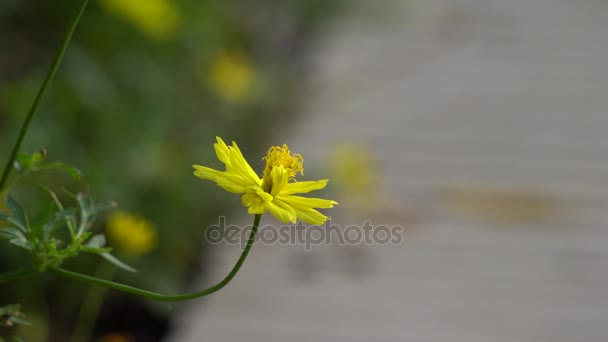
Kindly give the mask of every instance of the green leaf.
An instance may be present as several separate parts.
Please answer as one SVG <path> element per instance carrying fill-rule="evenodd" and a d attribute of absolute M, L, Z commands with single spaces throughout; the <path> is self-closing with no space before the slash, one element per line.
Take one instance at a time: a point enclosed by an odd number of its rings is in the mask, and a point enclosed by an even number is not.
<path fill-rule="evenodd" d="M 92 234 L 92 232 L 84 232 L 81 236 L 81 241 L 85 241 L 89 239 L 89 238 Z"/>
<path fill-rule="evenodd" d="M 77 230 L 76 236 L 80 237 L 90 226 L 92 222 L 90 222 L 91 215 L 90 210 L 91 205 L 92 207 L 92 200 L 89 196 L 82 192 L 79 192 L 75 197 L 80 209 L 80 218 Z"/>
<path fill-rule="evenodd" d="M 19 153 L 16 158 L 15 163 L 15 167 L 17 171 L 22 172 L 29 170 L 31 166 L 31 157 L 27 154 L 23 153 Z"/>
<path fill-rule="evenodd" d="M 46 157 L 47 153 L 45 149 L 43 148 L 39 151 L 33 152 L 30 158 L 32 165 L 35 165 L 41 163 Z"/>
<path fill-rule="evenodd" d="M 0 307 L 0 325 L 7 326 L 12 326 L 18 324 L 30 326 L 31 324 L 24 319 L 25 315 L 21 310 L 21 306 L 18 304 L 13 304 L 11 305 L 7 305 L 3 307 Z"/>
<path fill-rule="evenodd" d="M 118 267 L 122 269 L 130 272 L 137 273 L 138 271 L 132 267 L 124 263 L 109 253 L 104 253 L 100 255 L 109 262 Z"/>
<path fill-rule="evenodd" d="M 16 238 L 9 241 L 9 242 L 17 246 L 28 250 L 32 250 L 32 244 L 29 242 L 25 240 L 23 240 L 19 238 Z"/>
<path fill-rule="evenodd" d="M 108 202 L 104 202 L 96 204 L 90 209 L 91 213 L 95 214 L 113 209 L 117 207 L 116 203 L 112 201 L 106 201 Z"/>
<path fill-rule="evenodd" d="M 28 233 L 28 229 L 27 227 L 22 225 L 22 223 L 13 217 L 8 217 L 7 221 L 11 223 L 20 230 L 25 233 Z"/>
<path fill-rule="evenodd" d="M 64 163 L 58 162 L 53 162 L 49 163 L 42 164 L 37 166 L 32 169 L 33 171 L 44 170 L 57 170 L 64 171 L 70 174 L 73 179 L 77 182 L 81 180 L 82 176 L 82 172 L 78 169 L 74 167 Z"/>
<path fill-rule="evenodd" d="M 68 228 L 70 232 L 70 236 L 74 237 L 76 233 L 76 216 L 75 210 L 69 209 L 72 210 L 72 214 L 64 216 L 65 220 L 65 221 Z M 56 194 L 50 189 L 46 187 L 43 187 L 49 194 L 53 200 L 55 204 L 60 210 L 64 210 L 64 208 L 62 204 L 59 200 Z"/>
<path fill-rule="evenodd" d="M 43 162 L 46 156 L 46 150 L 42 149 L 31 154 L 31 155 L 23 153 L 19 153 L 17 157 L 14 165 L 16 170 L 22 175 L 32 171 L 36 171 L 35 168 Z"/>
<path fill-rule="evenodd" d="M 31 323 L 21 318 L 14 316 L 13 315 L 10 319 L 13 323 L 21 325 L 30 326 L 31 326 Z"/>
<path fill-rule="evenodd" d="M 101 254 L 113 252 L 111 247 L 99 248 L 95 247 L 91 247 L 84 245 L 85 246 L 81 246 L 81 250 L 85 252 L 101 255 Z"/>
<path fill-rule="evenodd" d="M 104 247 L 106 243 L 106 239 L 104 234 L 99 234 L 92 237 L 91 238 L 87 243 L 86 246 L 93 248 L 102 248 Z"/>
<path fill-rule="evenodd" d="M 6 202 L 7 206 L 13 215 L 7 219 L 9 221 L 16 225 L 20 228 L 27 232 L 29 229 L 29 227 L 25 210 L 22 205 L 18 202 L 11 196 L 7 196 Z"/>
<path fill-rule="evenodd" d="M 64 171 L 70 174 L 73 179 L 78 182 L 82 179 L 82 173 L 77 168 L 61 162 L 54 162 L 44 163 L 44 159 L 46 158 L 46 151 L 43 149 L 40 151 L 35 152 L 30 155 L 21 153 L 17 157 L 15 164 L 15 168 L 19 174 L 22 176 L 28 173 L 47 170 L 55 170 Z"/>
<path fill-rule="evenodd" d="M 59 200 L 56 194 L 50 188 L 43 186 L 42 187 L 51 197 L 56 205 L 59 209 L 63 210 L 64 208 L 62 204 Z"/>
<path fill-rule="evenodd" d="M 14 239 L 21 239 L 25 241 L 27 241 L 26 237 L 25 236 L 22 232 L 22 231 L 16 228 L 10 227 L 6 227 L 4 228 L 0 228 L 0 238 L 9 240 Z"/>
<path fill-rule="evenodd" d="M 70 218 L 73 218 L 75 214 L 75 209 L 67 209 L 61 210 L 56 212 L 43 226 L 43 240 L 48 241 L 51 236 L 56 229 L 69 222 Z"/>

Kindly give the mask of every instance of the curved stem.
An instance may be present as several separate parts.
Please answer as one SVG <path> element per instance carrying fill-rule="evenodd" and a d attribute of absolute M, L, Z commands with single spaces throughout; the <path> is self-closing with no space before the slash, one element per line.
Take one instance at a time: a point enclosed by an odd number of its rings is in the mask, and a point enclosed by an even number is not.
<path fill-rule="evenodd" d="M 83 0 L 79 11 L 74 18 L 70 27 L 64 38 L 61 46 L 55 57 L 53 62 L 40 88 L 28 113 L 22 125 L 16 142 L 7 161 L 0 179 L 0 192 L 4 189 L 8 180 L 9 175 L 28 129 L 30 123 L 42 97 L 48 85 L 55 75 L 80 19 L 89 1 L 90 0 Z"/>
<path fill-rule="evenodd" d="M 0 284 L 1 284 L 12 281 L 27 277 L 37 272 L 37 268 L 33 266 L 27 268 L 7 273 L 3 274 L 0 275 Z"/>
<path fill-rule="evenodd" d="M 253 226 L 248 239 L 247 244 L 236 264 L 225 278 L 217 284 L 205 289 L 193 293 L 178 295 L 165 295 L 114 282 L 90 276 L 56 267 L 49 267 L 50 271 L 64 277 L 75 280 L 104 286 L 116 290 L 129 293 L 151 299 L 161 301 L 180 301 L 198 298 L 211 294 L 223 288 L 233 279 L 240 269 L 248 255 L 254 243 L 261 217 L 261 215 L 255 215 Z"/>

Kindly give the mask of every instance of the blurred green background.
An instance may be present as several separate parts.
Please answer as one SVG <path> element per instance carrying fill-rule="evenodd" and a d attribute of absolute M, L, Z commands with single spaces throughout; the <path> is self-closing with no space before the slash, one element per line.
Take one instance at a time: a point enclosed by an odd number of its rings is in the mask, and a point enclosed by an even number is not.
<path fill-rule="evenodd" d="M 136 275 L 116 271 L 115 279 L 155 291 L 170 293 L 182 291 L 197 270 L 204 267 L 204 227 L 217 222 L 217 215 L 229 215 L 238 201 L 211 184 L 204 183 L 192 176 L 191 165 L 195 163 L 217 166 L 212 146 L 216 135 L 237 141 L 247 156 L 263 155 L 275 132 L 289 123 L 300 102 L 298 91 L 305 82 L 310 45 L 322 34 L 329 19 L 345 9 L 342 1 L 304 0 L 266 0 L 262 1 L 224 0 L 179 1 L 159 0 L 96 0 L 90 2 L 56 78 L 45 95 L 26 138 L 22 151 L 30 153 L 45 147 L 49 159 L 76 165 L 84 174 L 84 185 L 98 201 L 115 200 L 123 210 L 145 217 L 156 230 L 158 244 L 149 254 L 134 256 L 117 250 L 117 255 L 141 271 Z M 6 160 L 16 134 L 80 1 L 0 0 L 0 160 Z M 18 332 L 26 340 L 66 341 L 73 330 L 87 287 L 47 276 L 2 287 L 2 304 L 20 302 L 34 326 Z M 126 332 L 137 341 L 159 340 L 167 330 L 172 308 L 116 293 L 108 293 L 94 332 L 95 340 L 114 332 Z M 60 193 L 63 187 L 76 191 L 80 188 L 67 176 L 53 171 L 26 178 L 11 193 L 35 212 L 49 200 L 38 186 L 44 183 Z M 2 270 L 14 269 L 27 259 L 23 252 L 6 244 L 0 250 Z M 98 269 L 100 261 L 92 255 L 69 261 L 69 268 L 91 273 Z M 104 231 L 105 216 L 99 218 L 95 231 Z"/>

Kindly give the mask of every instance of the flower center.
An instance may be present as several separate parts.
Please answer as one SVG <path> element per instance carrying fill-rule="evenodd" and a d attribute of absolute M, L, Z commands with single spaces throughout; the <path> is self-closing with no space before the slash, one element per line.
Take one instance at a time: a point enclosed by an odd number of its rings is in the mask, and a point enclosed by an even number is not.
<path fill-rule="evenodd" d="M 292 155 L 287 145 L 284 143 L 282 147 L 277 146 L 273 146 L 268 150 L 267 155 L 262 159 L 266 161 L 266 166 L 263 172 L 264 183 L 263 187 L 266 192 L 270 192 L 272 185 L 271 172 L 273 168 L 280 166 L 284 167 L 288 172 L 288 179 L 290 180 L 294 179 L 299 172 L 303 176 L 303 157 L 299 154 L 294 154 Z"/>

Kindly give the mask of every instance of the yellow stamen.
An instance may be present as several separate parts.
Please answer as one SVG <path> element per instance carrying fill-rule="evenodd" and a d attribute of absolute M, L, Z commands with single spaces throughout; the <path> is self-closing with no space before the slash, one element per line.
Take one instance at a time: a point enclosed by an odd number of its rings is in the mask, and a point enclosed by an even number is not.
<path fill-rule="evenodd" d="M 281 166 L 287 170 L 288 177 L 288 181 L 294 179 L 299 172 L 303 176 L 303 158 L 301 154 L 296 154 L 292 155 L 287 145 L 285 144 L 281 147 L 277 146 L 273 146 L 268 150 L 267 155 L 262 159 L 266 161 L 266 166 L 263 172 L 263 179 L 264 179 L 262 187 L 265 191 L 270 193 L 273 185 L 272 182 L 271 172 L 273 168 Z"/>
<path fill-rule="evenodd" d="M 263 172 L 263 175 L 265 179 L 269 178 L 272 169 L 277 166 L 283 166 L 288 172 L 289 180 L 295 179 L 297 173 L 303 174 L 303 158 L 300 153 L 292 155 L 287 145 L 285 143 L 282 147 L 276 146 L 271 147 L 263 159 L 266 161 L 266 166 Z"/>

